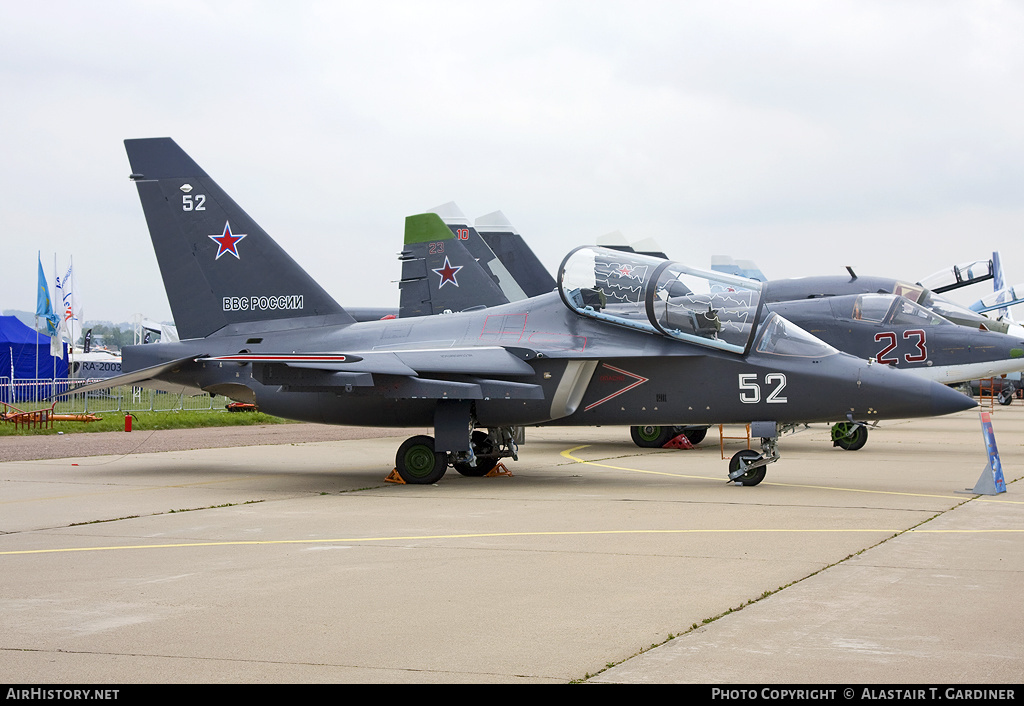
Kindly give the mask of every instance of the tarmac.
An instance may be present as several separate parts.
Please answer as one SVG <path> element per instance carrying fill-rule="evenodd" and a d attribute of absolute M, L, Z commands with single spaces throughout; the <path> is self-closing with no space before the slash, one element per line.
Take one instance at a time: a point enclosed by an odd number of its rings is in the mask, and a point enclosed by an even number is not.
<path fill-rule="evenodd" d="M 402 436 L 284 443 L 255 429 L 247 446 L 147 452 L 143 430 L 133 431 L 131 449 L 91 455 L 0 463 L 0 682 L 11 684 L 438 683 L 941 684 L 1018 684 L 1024 681 L 1024 625 L 1018 592 L 1024 583 L 1024 503 L 1017 483 L 1024 474 L 1024 403 L 989 408 L 1008 491 L 997 495 L 963 493 L 976 485 L 988 462 L 978 410 L 935 419 L 882 422 L 859 452 L 833 448 L 825 425 L 782 437 L 780 459 L 756 488 L 726 484 L 727 458 L 747 442 L 720 439 L 717 426 L 695 450 L 638 449 L 624 427 L 530 429 L 509 475 L 467 479 L 452 470 L 436 485 L 414 486 L 385 482 Z"/>

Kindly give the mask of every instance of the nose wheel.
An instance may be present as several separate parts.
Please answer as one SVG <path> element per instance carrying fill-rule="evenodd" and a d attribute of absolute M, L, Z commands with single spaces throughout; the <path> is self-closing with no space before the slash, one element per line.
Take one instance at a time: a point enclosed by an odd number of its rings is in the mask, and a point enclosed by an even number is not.
<path fill-rule="evenodd" d="M 752 449 L 743 449 L 735 454 L 730 460 L 729 467 L 729 475 L 730 481 L 746 486 L 754 486 L 760 483 L 766 476 L 766 462 L 758 467 L 756 463 L 763 460 L 761 454 Z"/>
<path fill-rule="evenodd" d="M 729 463 L 729 481 L 745 486 L 756 486 L 765 479 L 767 464 L 776 462 L 780 458 L 777 445 L 778 440 L 775 423 L 758 428 L 777 435 L 770 437 L 761 437 L 762 452 L 760 453 L 752 449 L 744 449 L 734 454 Z M 765 423 L 751 423 L 752 431 L 755 425 L 760 425 Z"/>

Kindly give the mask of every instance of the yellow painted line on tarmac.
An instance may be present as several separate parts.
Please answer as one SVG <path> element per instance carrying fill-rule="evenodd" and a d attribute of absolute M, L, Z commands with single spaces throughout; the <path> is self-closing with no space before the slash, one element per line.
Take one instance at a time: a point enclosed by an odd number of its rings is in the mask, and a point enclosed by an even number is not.
<path fill-rule="evenodd" d="M 895 534 L 904 530 L 879 528 L 837 529 L 756 529 L 726 529 L 677 529 L 619 530 L 504 532 L 376 537 L 280 540 L 248 540 L 138 545 L 125 545 L 4 551 L 0 552 L 0 556 L 145 549 L 193 548 L 202 547 L 287 545 L 308 544 L 331 544 L 466 539 L 490 538 L 545 537 L 570 536 L 687 534 L 808 533 L 876 533 Z"/>
<path fill-rule="evenodd" d="M 1024 529 L 947 530 L 876 528 L 839 528 L 805 529 L 779 528 L 775 529 L 757 528 L 738 529 L 734 528 L 704 529 L 671 529 L 505 532 L 451 534 L 282 540 L 243 540 L 137 545 L 121 545 L 4 551 L 0 552 L 0 556 L 51 554 L 154 549 L 198 548 L 241 546 L 303 545 L 322 544 L 349 544 L 362 543 L 493 538 L 555 537 L 627 535 L 768 534 L 835 534 L 879 534 L 894 535 L 908 532 L 944 534 L 1024 534 Z"/>
<path fill-rule="evenodd" d="M 965 489 L 965 495 L 946 495 L 876 490 L 817 485 L 785 483 L 762 481 L 762 485 L 839 491 L 844 492 L 928 498 L 949 499 L 961 501 L 970 499 L 969 489 Z M 591 445 L 580 445 L 560 452 L 560 456 L 577 463 L 630 472 L 694 479 L 725 481 L 722 477 L 697 476 L 646 470 L 614 465 L 586 460 L 573 455 L 577 451 Z M 972 499 L 979 502 L 1000 503 L 1015 505 L 1023 505 L 1024 501 L 1001 499 L 995 496 L 979 496 Z"/>
<path fill-rule="evenodd" d="M 582 459 L 573 455 L 574 452 L 587 447 L 591 445 L 580 445 L 560 452 L 560 456 L 577 463 L 618 470 L 655 475 L 668 476 L 681 478 L 724 481 L 722 477 L 715 477 L 691 475 L 647 470 L 618 466 Z"/>

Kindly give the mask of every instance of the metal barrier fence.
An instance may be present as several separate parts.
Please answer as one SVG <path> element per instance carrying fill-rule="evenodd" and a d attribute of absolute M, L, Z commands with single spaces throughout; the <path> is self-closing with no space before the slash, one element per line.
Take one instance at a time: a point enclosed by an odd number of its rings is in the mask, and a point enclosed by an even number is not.
<path fill-rule="evenodd" d="M 0 401 L 27 411 L 49 406 L 56 395 L 64 395 L 58 398 L 55 411 L 62 413 L 141 412 L 148 411 L 200 411 L 223 410 L 225 405 L 231 401 L 226 398 L 203 395 L 191 396 L 184 394 L 174 394 L 138 387 L 124 386 L 86 393 L 64 394 L 71 386 L 94 380 L 14 379 L 0 376 Z"/>

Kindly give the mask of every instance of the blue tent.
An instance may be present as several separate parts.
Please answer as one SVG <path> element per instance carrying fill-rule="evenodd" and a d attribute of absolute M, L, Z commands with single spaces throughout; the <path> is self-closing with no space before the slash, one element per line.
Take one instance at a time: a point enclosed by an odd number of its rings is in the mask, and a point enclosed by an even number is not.
<path fill-rule="evenodd" d="M 67 379 L 68 371 L 66 343 L 64 344 L 64 358 L 56 360 L 56 374 L 54 364 L 55 360 L 50 354 L 50 338 L 35 331 L 13 316 L 0 316 L 0 378 L 9 379 L 12 371 L 12 361 L 15 381 L 39 378 L 48 380 L 52 378 Z M 8 402 L 9 388 L 5 385 L 0 388 L 0 399 Z M 15 396 L 18 400 L 23 398 L 22 394 L 16 392 Z"/>

